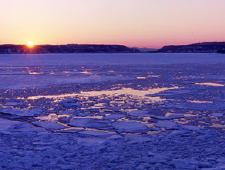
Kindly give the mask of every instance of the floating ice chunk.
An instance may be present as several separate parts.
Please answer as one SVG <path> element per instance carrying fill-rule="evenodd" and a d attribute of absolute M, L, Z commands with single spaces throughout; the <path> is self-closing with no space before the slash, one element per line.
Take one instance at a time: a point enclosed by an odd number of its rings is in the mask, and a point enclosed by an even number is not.
<path fill-rule="evenodd" d="M 178 127 L 177 123 L 169 121 L 159 121 L 154 125 L 157 127 L 162 127 L 168 129 L 166 130 L 178 129 Z"/>
<path fill-rule="evenodd" d="M 117 132 L 122 133 L 144 133 L 148 131 L 148 127 L 144 124 L 140 122 L 126 122 L 118 121 L 120 122 L 116 122 L 112 124 L 114 128 L 115 128 Z"/>
<path fill-rule="evenodd" d="M 172 114 L 168 116 L 160 116 L 150 115 L 151 119 L 152 118 L 163 120 L 168 120 L 181 118 L 185 117 L 184 114 Z"/>
<path fill-rule="evenodd" d="M 13 115 L 22 116 L 36 116 L 41 115 L 41 111 L 42 113 L 41 109 L 14 109 L 10 107 L 9 107 L 2 109 L 3 114 L 4 113 L 8 113 Z"/>
<path fill-rule="evenodd" d="M 95 120 L 97 119 L 89 118 L 75 118 L 71 120 L 70 123 L 71 126 L 80 127 L 86 127 L 88 123 L 94 120 Z"/>
<path fill-rule="evenodd" d="M 75 118 L 71 120 L 70 123 L 71 126 L 80 127 L 94 128 L 99 129 L 107 129 L 112 125 L 108 122 L 110 121 L 104 120 L 93 118 Z"/>
<path fill-rule="evenodd" d="M 107 140 L 96 138 L 81 138 L 79 139 L 78 140 L 78 145 L 80 145 L 88 147 L 94 147 L 104 145 L 104 144 L 106 141 Z"/>
<path fill-rule="evenodd" d="M 105 116 L 104 119 L 108 119 L 106 120 L 110 119 L 117 120 L 127 116 L 119 114 L 112 114 L 114 115 Z"/>
<path fill-rule="evenodd" d="M 34 124 L 44 128 L 48 130 L 59 130 L 65 128 L 65 126 L 61 125 L 56 122 L 46 121 L 37 121 L 32 123 Z"/>
<path fill-rule="evenodd" d="M 8 102 L 3 106 L 7 106 L 20 107 L 26 107 L 29 106 L 25 103 L 13 102 Z"/>
<path fill-rule="evenodd" d="M 136 110 L 129 112 L 129 115 L 134 116 L 140 116 L 145 117 L 149 117 L 149 114 L 148 113 L 150 112 L 146 111 L 139 110 Z"/>

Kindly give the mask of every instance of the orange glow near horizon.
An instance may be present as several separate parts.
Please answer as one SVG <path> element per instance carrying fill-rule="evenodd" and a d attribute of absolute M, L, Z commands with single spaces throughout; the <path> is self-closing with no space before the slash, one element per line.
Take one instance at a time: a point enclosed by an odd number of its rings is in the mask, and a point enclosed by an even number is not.
<path fill-rule="evenodd" d="M 60 0 L 19 0 L 8 0 L 6 1 L 2 0 L 0 3 L 0 9 L 1 13 L 0 20 L 1 25 L 0 38 L 0 44 L 25 44 L 30 38 L 37 44 L 118 44 L 125 45 L 129 47 L 137 47 L 160 48 L 165 45 L 192 44 L 190 43 L 217 41 L 225 41 L 225 12 L 224 8 L 225 4 L 225 0 L 138 0 L 99 0 L 95 1 L 91 0 L 68 0 L 64 1 Z"/>
<path fill-rule="evenodd" d="M 34 47 L 34 43 L 32 41 L 28 41 L 27 44 L 28 49 L 29 48 L 33 48 Z"/>

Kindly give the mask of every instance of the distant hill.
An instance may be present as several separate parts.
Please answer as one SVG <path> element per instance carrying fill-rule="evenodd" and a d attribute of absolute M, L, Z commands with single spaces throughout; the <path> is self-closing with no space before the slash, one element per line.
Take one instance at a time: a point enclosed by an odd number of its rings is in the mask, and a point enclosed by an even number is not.
<path fill-rule="evenodd" d="M 158 49 L 148 48 L 143 48 L 133 47 L 133 49 L 137 49 L 138 50 L 142 53 L 148 53 L 157 52 Z"/>
<path fill-rule="evenodd" d="M 158 50 L 157 52 L 170 53 L 225 53 L 225 42 L 205 42 L 201 43 L 197 43 L 188 45 L 175 45 L 165 46 Z"/>
<path fill-rule="evenodd" d="M 36 54 L 51 53 L 137 53 L 141 52 L 137 49 L 127 47 L 122 45 L 93 45 L 87 44 L 81 45 L 77 44 L 59 45 L 37 45 L 32 48 L 29 48 L 25 45 L 14 45 L 9 44 L 5 45 L 0 45 L 0 54 L 23 54 L 32 53 Z"/>

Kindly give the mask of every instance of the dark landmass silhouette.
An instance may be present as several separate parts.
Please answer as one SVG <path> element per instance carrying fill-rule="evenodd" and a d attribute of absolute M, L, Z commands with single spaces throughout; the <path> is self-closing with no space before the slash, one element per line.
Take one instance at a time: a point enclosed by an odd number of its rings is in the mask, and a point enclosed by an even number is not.
<path fill-rule="evenodd" d="M 19 45 L 8 44 L 4 45 L 0 45 L 0 54 L 27 54 L 31 53 L 36 54 L 55 53 L 137 53 L 141 52 L 137 49 L 127 47 L 123 45 L 100 45 L 84 44 L 80 45 L 78 44 L 58 45 L 36 45 L 31 48 L 30 48 L 26 45 Z"/>
<path fill-rule="evenodd" d="M 30 54 L 28 53 L 36 54 L 57 53 L 224 53 L 225 55 L 225 42 L 205 42 L 201 43 L 197 43 L 188 45 L 173 45 L 165 46 L 160 49 L 151 50 L 147 49 L 147 48 L 143 50 L 142 48 L 130 48 L 123 45 L 110 45 L 82 44 L 77 44 L 57 45 L 36 45 L 31 48 L 30 48 L 26 45 L 16 45 L 10 44 L 0 45 L 0 54 Z"/>
<path fill-rule="evenodd" d="M 175 45 L 165 46 L 158 50 L 157 52 L 168 53 L 225 53 L 225 42 L 205 42 L 201 43 L 197 43 L 188 45 Z"/>

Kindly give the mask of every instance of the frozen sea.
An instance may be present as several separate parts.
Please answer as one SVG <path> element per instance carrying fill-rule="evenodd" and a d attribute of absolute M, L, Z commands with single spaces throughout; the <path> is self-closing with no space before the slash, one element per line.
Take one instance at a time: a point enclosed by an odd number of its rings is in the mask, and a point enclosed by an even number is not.
<path fill-rule="evenodd" d="M 0 169 L 76 169 L 80 170 L 141 169 L 169 170 L 176 169 L 225 169 L 225 120 L 225 55 L 219 54 L 146 54 L 65 54 L 11 55 L 0 55 Z"/>

